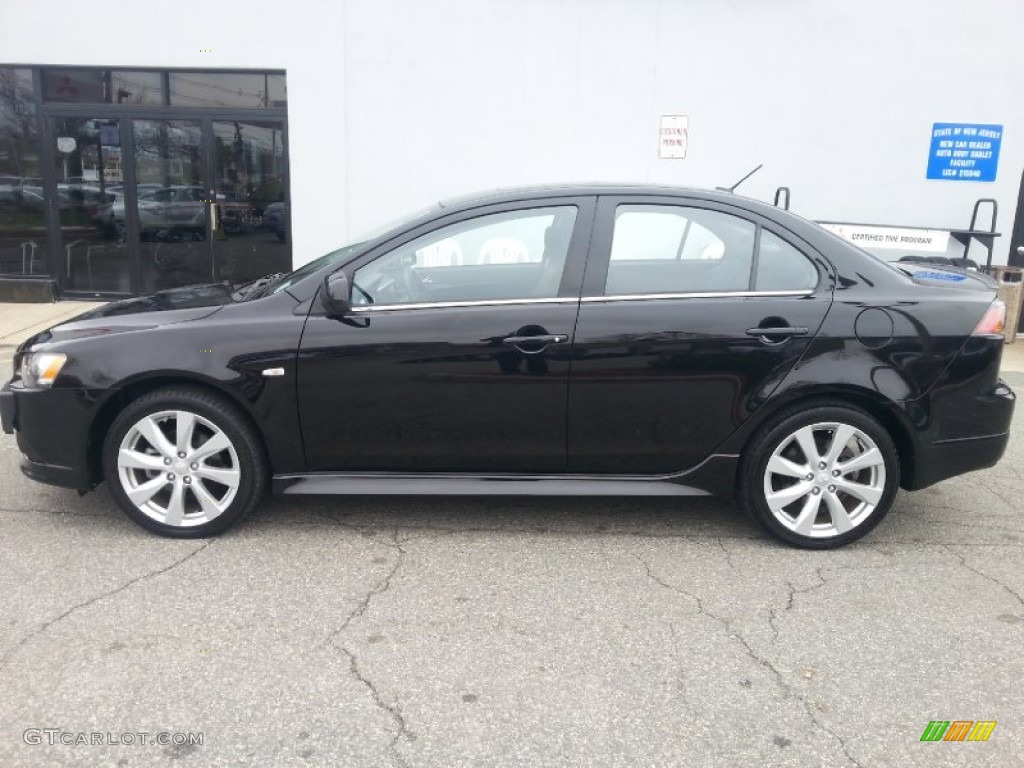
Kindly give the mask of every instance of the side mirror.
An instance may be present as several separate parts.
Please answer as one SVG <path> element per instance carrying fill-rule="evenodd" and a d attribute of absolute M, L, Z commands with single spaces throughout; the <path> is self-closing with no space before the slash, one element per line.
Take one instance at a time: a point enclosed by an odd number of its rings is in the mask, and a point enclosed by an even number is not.
<path fill-rule="evenodd" d="M 328 314 L 335 317 L 342 317 L 348 315 L 351 311 L 351 287 L 346 274 L 342 270 L 325 277 L 321 292 L 321 301 Z"/>

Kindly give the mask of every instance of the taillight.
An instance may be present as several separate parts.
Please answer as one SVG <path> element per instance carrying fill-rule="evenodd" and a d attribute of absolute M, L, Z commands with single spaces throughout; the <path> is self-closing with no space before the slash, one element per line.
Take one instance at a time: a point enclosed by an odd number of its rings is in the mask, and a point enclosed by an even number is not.
<path fill-rule="evenodd" d="M 1004 303 L 996 298 L 990 306 L 973 332 L 973 336 L 1002 335 L 1005 329 L 1006 313 L 1006 308 Z"/>

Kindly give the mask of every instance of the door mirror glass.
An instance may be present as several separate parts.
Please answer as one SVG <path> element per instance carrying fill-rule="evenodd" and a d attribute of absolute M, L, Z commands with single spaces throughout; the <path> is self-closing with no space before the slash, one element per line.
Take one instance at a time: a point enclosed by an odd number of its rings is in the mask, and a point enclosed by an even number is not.
<path fill-rule="evenodd" d="M 351 287 L 347 276 L 342 270 L 325 277 L 321 295 L 322 303 L 330 316 L 345 316 L 351 311 Z"/>

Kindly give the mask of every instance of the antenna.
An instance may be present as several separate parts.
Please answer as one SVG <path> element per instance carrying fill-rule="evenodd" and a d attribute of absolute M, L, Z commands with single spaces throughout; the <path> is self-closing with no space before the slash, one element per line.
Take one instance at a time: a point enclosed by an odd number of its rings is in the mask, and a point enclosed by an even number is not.
<path fill-rule="evenodd" d="M 733 193 L 744 181 L 748 179 L 763 167 L 763 163 L 760 164 L 744 176 L 733 185 L 730 187 L 716 187 L 716 190 Z"/>

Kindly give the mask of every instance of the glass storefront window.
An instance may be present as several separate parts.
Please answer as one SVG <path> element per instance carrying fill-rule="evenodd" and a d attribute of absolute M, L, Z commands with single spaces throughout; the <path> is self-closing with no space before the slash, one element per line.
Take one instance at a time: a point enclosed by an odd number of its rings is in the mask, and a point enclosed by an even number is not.
<path fill-rule="evenodd" d="M 286 107 L 285 76 L 280 74 L 246 73 L 230 73 L 172 72 L 170 76 L 170 105 L 193 107 L 240 107 L 249 108 Z"/>
<path fill-rule="evenodd" d="M 127 70 L 109 70 L 74 68 L 60 69 L 46 68 L 42 72 L 43 98 L 48 102 L 87 103 L 102 103 L 136 105 L 158 105 L 163 103 L 162 78 L 159 72 Z"/>
<path fill-rule="evenodd" d="M 57 193 L 62 252 L 59 268 L 63 273 L 64 287 L 71 290 L 97 292 L 130 292 L 128 260 L 122 234 L 124 202 L 123 175 L 124 158 L 122 154 L 119 121 L 93 118 L 55 118 L 52 123 L 56 141 L 56 159 Z"/>
<path fill-rule="evenodd" d="M 98 296 L 138 294 L 209 280 L 237 282 L 291 269 L 287 172 L 285 75 L 280 73 L 125 69 L 97 67 L 0 67 L 0 290 L 16 277 L 21 291 L 29 278 L 56 283 L 59 293 Z"/>
<path fill-rule="evenodd" d="M 39 138 L 34 106 L 31 69 L 0 68 L 0 275 L 46 275 L 49 271 L 45 255 L 46 247 L 45 212 L 39 161 Z"/>

